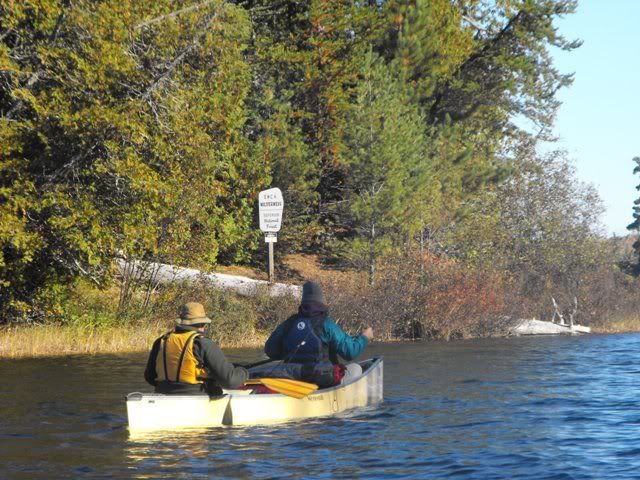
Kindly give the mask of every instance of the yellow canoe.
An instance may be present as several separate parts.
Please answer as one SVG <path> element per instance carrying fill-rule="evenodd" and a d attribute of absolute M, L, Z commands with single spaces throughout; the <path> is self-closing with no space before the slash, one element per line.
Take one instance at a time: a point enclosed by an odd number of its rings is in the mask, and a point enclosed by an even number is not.
<path fill-rule="evenodd" d="M 253 394 L 247 390 L 226 390 L 224 396 L 210 397 L 206 395 L 167 395 L 152 393 L 130 393 L 126 398 L 127 413 L 130 432 L 147 432 L 188 428 L 201 428 L 223 426 L 271 424 L 306 418 L 333 415 L 350 409 L 378 404 L 383 401 L 383 357 L 378 357 L 360 362 L 363 370 L 362 375 L 345 383 L 330 388 L 318 390 L 302 398 L 296 398 L 282 394 Z"/>

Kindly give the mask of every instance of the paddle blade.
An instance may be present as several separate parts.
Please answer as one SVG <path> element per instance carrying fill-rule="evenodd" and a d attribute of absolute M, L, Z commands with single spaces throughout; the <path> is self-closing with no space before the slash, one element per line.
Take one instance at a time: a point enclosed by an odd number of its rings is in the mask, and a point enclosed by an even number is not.
<path fill-rule="evenodd" d="M 318 386 L 314 384 L 297 380 L 281 378 L 262 378 L 260 379 L 250 379 L 245 382 L 245 384 L 262 384 L 279 393 L 299 399 L 303 398 L 317 390 Z"/>

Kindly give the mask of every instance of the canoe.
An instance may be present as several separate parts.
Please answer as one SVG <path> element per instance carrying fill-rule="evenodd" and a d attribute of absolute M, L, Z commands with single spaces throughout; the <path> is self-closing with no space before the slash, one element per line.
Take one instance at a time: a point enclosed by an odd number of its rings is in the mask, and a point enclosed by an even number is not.
<path fill-rule="evenodd" d="M 126 395 L 126 402 L 129 428 L 130 432 L 142 432 L 191 428 L 271 424 L 306 418 L 333 415 L 355 408 L 379 404 L 383 399 L 383 357 L 377 357 L 359 362 L 364 372 L 361 376 L 339 385 L 319 390 L 301 399 L 297 399 L 283 394 L 265 393 L 254 393 L 250 390 L 225 390 L 223 395 L 212 397 L 205 395 L 170 395 L 134 392 Z"/>

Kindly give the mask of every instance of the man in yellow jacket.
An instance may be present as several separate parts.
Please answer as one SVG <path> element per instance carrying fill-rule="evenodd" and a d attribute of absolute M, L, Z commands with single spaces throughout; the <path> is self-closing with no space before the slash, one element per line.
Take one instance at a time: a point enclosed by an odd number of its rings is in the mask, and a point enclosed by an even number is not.
<path fill-rule="evenodd" d="M 155 340 L 150 353 L 144 375 L 146 381 L 155 387 L 156 393 L 173 394 L 196 394 L 207 393 L 211 395 L 218 395 L 222 393 L 222 388 L 238 388 L 248 379 L 248 371 L 242 367 L 236 367 L 228 361 L 217 344 L 204 335 L 205 326 L 211 322 L 200 303 L 190 302 L 180 306 L 176 328 Z"/>

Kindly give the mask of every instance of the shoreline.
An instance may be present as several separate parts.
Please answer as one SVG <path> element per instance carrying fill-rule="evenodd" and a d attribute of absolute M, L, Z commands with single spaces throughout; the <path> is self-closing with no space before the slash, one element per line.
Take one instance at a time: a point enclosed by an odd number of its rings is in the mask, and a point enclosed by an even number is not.
<path fill-rule="evenodd" d="M 171 329 L 172 325 L 162 326 L 150 326 L 139 328 L 130 325 L 119 327 L 102 327 L 37 325 L 15 326 L 0 328 L 0 359 L 36 358 L 41 357 L 76 355 L 92 355 L 126 353 L 148 353 L 154 341 L 164 333 Z M 222 349 L 241 348 L 259 348 L 263 346 L 267 338 L 266 334 L 255 333 L 252 335 L 243 337 L 241 342 L 217 342 Z"/>
<path fill-rule="evenodd" d="M 0 328 L 0 358 L 5 359 L 30 358 L 75 355 L 89 355 L 148 352 L 154 340 L 167 331 L 172 328 L 172 324 L 137 325 L 130 324 L 116 327 L 93 327 L 70 325 L 65 326 L 53 325 L 23 325 L 5 326 Z M 640 333 L 640 319 L 614 321 L 605 326 L 592 326 L 592 334 L 611 334 Z M 268 337 L 268 333 L 254 332 L 249 335 L 243 335 L 241 341 L 235 342 L 214 340 L 224 349 L 249 348 L 261 348 Z M 409 339 L 386 339 L 379 342 L 416 341 Z"/>
<path fill-rule="evenodd" d="M 206 332 L 224 349 L 261 349 L 273 328 L 297 311 L 299 300 L 293 295 L 273 296 L 263 288 L 253 288 L 250 295 L 242 295 L 230 280 L 247 283 L 256 273 L 246 268 L 235 267 L 215 274 L 230 282 L 214 285 L 210 282 L 171 282 L 149 291 L 140 288 L 127 294 L 125 304 L 121 305 L 124 286 L 116 282 L 100 290 L 85 280 L 69 285 L 56 310 L 45 312 L 43 323 L 0 323 L 0 358 L 31 358 L 49 356 L 115 354 L 147 352 L 155 339 L 174 327 L 175 312 L 181 304 L 195 299 L 203 303 L 213 323 Z M 479 285 L 460 280 L 436 273 L 435 282 L 431 289 L 400 288 L 378 291 L 366 286 L 366 280 L 358 272 L 325 270 L 316 256 L 293 255 L 289 257 L 287 264 L 292 276 L 287 277 L 287 289 L 307 278 L 314 278 L 321 282 L 332 300 L 331 309 L 332 315 L 348 333 L 358 332 L 364 320 L 376 326 L 376 342 L 405 342 L 466 339 L 509 336 L 516 320 L 504 313 L 510 306 L 502 305 Z M 591 334 L 608 334 L 640 332 L 640 314 L 635 307 L 578 318 L 578 322 L 590 320 Z M 547 317 L 549 313 L 532 305 L 522 311 Z M 411 314 L 415 320 L 407 320 L 404 302 L 413 302 L 415 307 Z M 439 301 L 432 307 L 424 299 L 439 294 Z M 386 274 L 392 281 L 398 272 L 390 265 Z M 557 329 L 521 333 L 558 334 Z M 482 302 L 483 295 L 489 294 L 492 302 Z"/>

